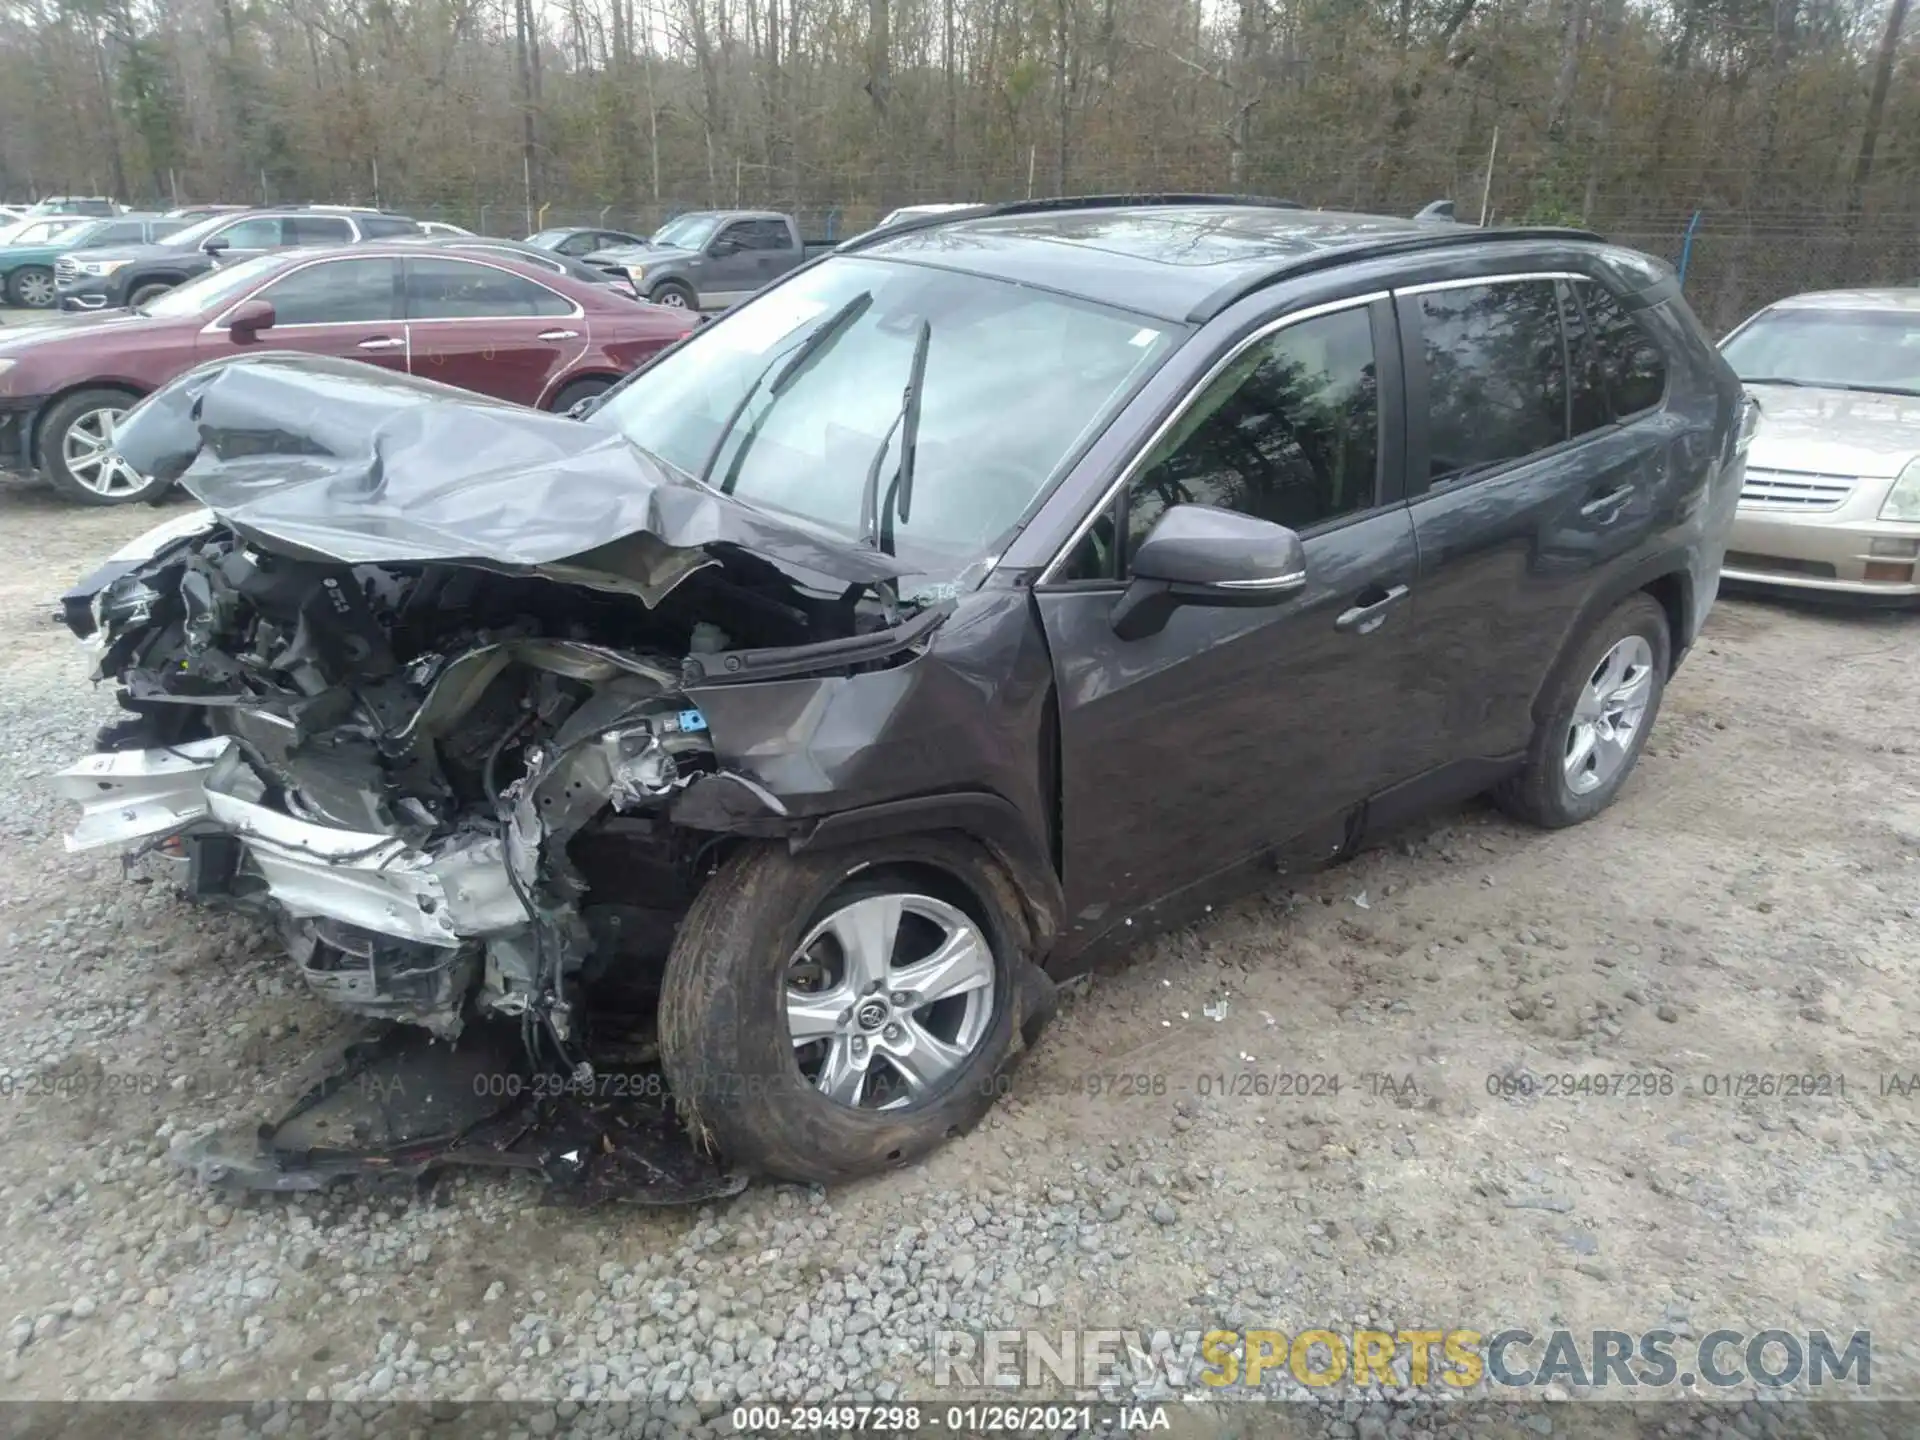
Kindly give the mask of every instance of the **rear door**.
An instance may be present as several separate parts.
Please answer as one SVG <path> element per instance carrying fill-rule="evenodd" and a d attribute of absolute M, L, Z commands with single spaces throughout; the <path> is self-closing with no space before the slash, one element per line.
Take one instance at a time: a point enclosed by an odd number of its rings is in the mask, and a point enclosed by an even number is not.
<path fill-rule="evenodd" d="M 404 293 L 412 372 L 416 375 L 530 406 L 543 405 L 557 380 L 584 355 L 588 339 L 585 315 L 571 299 L 534 280 L 481 259 L 439 255 L 408 257 L 404 262 Z"/>
<path fill-rule="evenodd" d="M 1511 756 L 1525 749 L 1533 728 L 1532 705 L 1580 613 L 1610 570 L 1622 568 L 1656 534 L 1667 448 L 1657 406 L 1665 370 L 1638 385 L 1640 414 L 1615 418 L 1582 292 L 1605 293 L 1584 277 L 1531 274 L 1450 281 L 1402 290 L 1395 295 L 1408 361 L 1410 507 L 1418 540 L 1423 699 L 1441 717 L 1432 734 L 1431 764 Z"/>
<path fill-rule="evenodd" d="M 291 350 L 360 360 L 405 374 L 407 337 L 399 300 L 399 262 L 386 258 L 328 258 L 301 265 L 245 296 L 274 305 L 275 324 L 250 335 L 236 335 L 226 327 L 225 314 L 203 332 L 199 349 L 204 359 L 268 350 Z"/>
<path fill-rule="evenodd" d="M 1064 873 L 1069 913 L 1086 941 L 1143 902 L 1167 896 L 1264 854 L 1329 853 L 1346 835 L 1346 818 L 1370 793 L 1405 777 L 1425 720 L 1403 698 L 1420 660 L 1414 643 L 1414 530 L 1402 501 L 1397 341 L 1389 302 L 1361 299 L 1284 317 L 1222 357 L 1133 465 L 1117 508 L 1103 513 L 1035 591 L 1059 690 Z M 1113 632 L 1112 610 L 1126 587 L 1126 556 L 1170 505 L 1188 502 L 1239 510 L 1289 526 L 1301 535 L 1307 561 L 1306 586 L 1262 608 L 1179 607 L 1158 634 L 1124 641 Z"/>

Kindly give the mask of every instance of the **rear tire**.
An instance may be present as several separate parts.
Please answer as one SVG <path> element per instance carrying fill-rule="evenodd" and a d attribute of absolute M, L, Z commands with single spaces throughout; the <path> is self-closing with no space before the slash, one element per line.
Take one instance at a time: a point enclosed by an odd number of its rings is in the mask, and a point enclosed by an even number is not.
<path fill-rule="evenodd" d="M 167 482 L 157 482 L 138 475 L 110 453 L 113 428 L 137 400 L 119 389 L 88 389 L 68 395 L 50 407 L 42 423 L 38 440 L 39 468 L 53 488 L 70 501 L 92 506 L 114 506 L 155 499 L 169 488 Z"/>
<path fill-rule="evenodd" d="M 553 402 L 552 409 L 557 414 L 566 415 L 579 403 L 596 397 L 612 386 L 613 381 L 602 377 L 594 377 L 573 382 L 562 389 Z"/>
<path fill-rule="evenodd" d="M 1658 714 L 1670 665 L 1671 639 L 1665 609 L 1650 596 L 1639 591 L 1625 599 L 1579 641 L 1556 670 L 1522 770 L 1495 789 L 1492 797 L 1506 811 L 1543 828 L 1561 828 L 1590 819 L 1610 804 L 1632 772 Z"/>
<path fill-rule="evenodd" d="M 56 304 L 57 290 L 53 271 L 45 266 L 30 266 L 19 267 L 9 275 L 6 286 L 8 297 L 18 306 L 33 309 L 51 308 Z"/>
<path fill-rule="evenodd" d="M 648 298 L 652 303 L 666 307 L 693 310 L 698 310 L 697 294 L 688 286 L 680 281 L 668 280 L 654 287 L 649 291 Z"/>
<path fill-rule="evenodd" d="M 662 1063 L 679 1108 L 697 1138 L 711 1142 L 730 1165 L 790 1180 L 832 1184 L 910 1162 L 976 1123 L 993 1105 L 1014 1040 L 1020 925 L 1002 909 L 986 855 L 964 839 L 928 836 L 896 838 L 819 853 L 790 854 L 783 845 L 754 845 L 735 853 L 699 893 L 680 928 L 665 971 L 658 1014 Z M 946 959 L 939 971 L 914 968 L 937 953 Z"/>

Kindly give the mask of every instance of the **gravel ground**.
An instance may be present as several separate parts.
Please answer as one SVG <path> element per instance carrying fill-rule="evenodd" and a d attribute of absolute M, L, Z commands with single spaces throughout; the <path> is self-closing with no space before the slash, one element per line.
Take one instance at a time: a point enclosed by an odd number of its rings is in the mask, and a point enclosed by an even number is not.
<path fill-rule="evenodd" d="M 1914 1072 L 1920 923 L 1920 785 L 1912 740 L 1920 618 L 1838 615 L 1725 599 L 1675 685 L 1638 775 L 1610 813 L 1575 831 L 1535 834 L 1478 805 L 1443 814 L 1334 872 L 1268 890 L 1080 985 L 987 1124 L 914 1169 L 831 1192 L 767 1185 L 699 1211 L 551 1209 L 531 1181 L 455 1175 L 427 1194 L 228 1199 L 193 1186 L 166 1159 L 171 1140 L 256 1113 L 338 1023 L 303 993 L 263 928 L 186 907 L 161 879 L 61 850 L 67 819 L 43 779 L 81 751 L 111 702 L 86 684 L 87 656 L 50 621 L 52 596 L 155 512 L 83 512 L 15 484 L 0 487 L 0 1289 L 0 1395 L 15 1398 L 542 1400 L 533 1434 L 587 1399 L 648 1401 L 691 1430 L 740 1397 L 806 1400 L 930 1395 L 932 1332 L 943 1329 L 1472 1328 L 1873 1330 L 1875 1392 L 1914 1395 L 1914 1340 L 1920 1099 L 1883 1092 L 1882 1078 Z M 1490 1095 L 1487 1080 L 1569 1071 L 1669 1075 L 1671 1094 Z M 1331 1436 L 1426 1433 L 1446 1406 L 1369 1410 L 1351 1393 L 1309 1411 Z M 1709 1097 L 1710 1077 L 1740 1072 L 1845 1074 L 1844 1098 Z M 1232 1076 L 1338 1075 L 1340 1091 L 1299 1098 Z M 1179 1394 L 1178 1364 L 1166 1358 L 1140 1394 Z"/>

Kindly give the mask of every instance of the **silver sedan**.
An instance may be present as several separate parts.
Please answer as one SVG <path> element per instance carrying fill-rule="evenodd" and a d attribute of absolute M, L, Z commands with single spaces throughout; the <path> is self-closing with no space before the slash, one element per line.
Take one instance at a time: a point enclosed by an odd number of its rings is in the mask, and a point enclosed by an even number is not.
<path fill-rule="evenodd" d="M 1762 410 L 1723 570 L 1723 580 L 1779 590 L 1826 593 L 1894 603 L 1920 603 L 1915 561 L 1920 560 L 1920 288 L 1820 292 L 1791 297 L 1757 313 L 1724 339 L 1721 349 Z"/>

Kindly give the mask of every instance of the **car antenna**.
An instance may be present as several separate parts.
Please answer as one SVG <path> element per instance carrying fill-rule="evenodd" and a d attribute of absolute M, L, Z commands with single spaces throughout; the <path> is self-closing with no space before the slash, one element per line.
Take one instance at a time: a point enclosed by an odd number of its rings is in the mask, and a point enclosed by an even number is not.
<path fill-rule="evenodd" d="M 1417 212 L 1413 218 L 1422 221 L 1457 221 L 1454 202 L 1449 199 L 1441 199 L 1430 203 Z"/>

